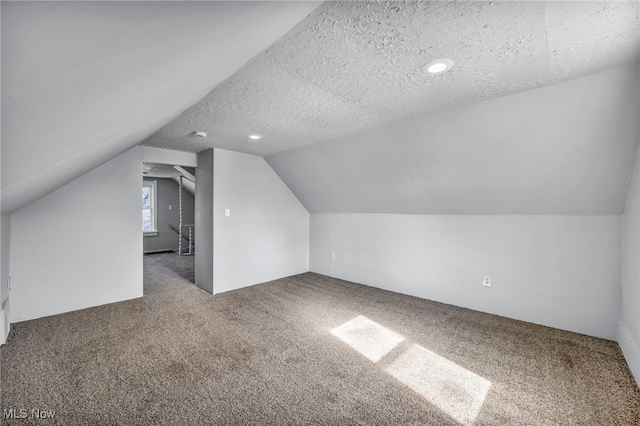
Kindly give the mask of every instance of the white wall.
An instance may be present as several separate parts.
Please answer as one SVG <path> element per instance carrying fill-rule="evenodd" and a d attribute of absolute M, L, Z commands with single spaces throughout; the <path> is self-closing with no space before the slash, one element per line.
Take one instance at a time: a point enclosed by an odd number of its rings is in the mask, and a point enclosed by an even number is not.
<path fill-rule="evenodd" d="M 628 194 L 623 219 L 622 273 L 621 304 L 621 314 L 617 338 L 629 366 L 636 380 L 640 385 L 640 261 L 640 163 L 637 159 Z"/>
<path fill-rule="evenodd" d="M 214 253 L 214 294 L 308 271 L 309 265 L 309 213 L 262 157 L 223 150 L 214 149 Z M 225 218 L 225 209 L 230 209 L 230 216 Z"/>
<path fill-rule="evenodd" d="M 311 218 L 310 271 L 393 291 L 558 328 L 610 339 L 615 339 L 620 299 L 620 236 L 621 218 L 617 216 L 455 216 L 367 214 L 312 214 Z M 492 288 L 482 287 L 483 275 L 492 276 Z M 331 260 L 330 253 L 336 253 L 336 261 Z"/>
<path fill-rule="evenodd" d="M 11 321 L 16 322 L 134 298 L 142 296 L 142 246 L 140 190 L 142 183 L 142 148 L 136 147 L 121 155 L 13 214 L 11 220 Z"/>
<path fill-rule="evenodd" d="M 10 325 L 10 303 L 9 296 L 8 279 L 10 275 L 10 238 L 11 218 L 3 215 L 0 219 L 0 345 L 5 343 L 8 336 Z"/>

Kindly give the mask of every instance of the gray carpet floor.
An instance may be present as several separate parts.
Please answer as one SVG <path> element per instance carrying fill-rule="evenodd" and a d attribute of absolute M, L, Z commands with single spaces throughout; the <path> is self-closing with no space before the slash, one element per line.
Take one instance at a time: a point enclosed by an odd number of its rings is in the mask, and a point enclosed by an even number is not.
<path fill-rule="evenodd" d="M 14 324 L 7 344 L 0 348 L 1 408 L 28 409 L 26 420 L 3 420 L 10 424 L 121 425 L 294 424 L 435 425 L 640 425 L 640 394 L 616 343 L 424 300 L 309 273 L 212 296 L 194 286 L 170 265 L 176 261 L 145 255 L 145 298 Z M 30 416 L 32 408 L 55 411 L 54 419 L 37 420 Z"/>

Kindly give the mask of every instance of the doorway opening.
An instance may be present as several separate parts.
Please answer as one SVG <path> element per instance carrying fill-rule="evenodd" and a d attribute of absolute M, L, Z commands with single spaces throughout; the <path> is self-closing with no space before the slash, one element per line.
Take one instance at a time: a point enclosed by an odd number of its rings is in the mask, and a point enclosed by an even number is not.
<path fill-rule="evenodd" d="M 144 266 L 144 295 L 151 294 L 156 287 L 171 284 L 177 285 L 181 282 L 195 284 L 194 262 L 195 246 L 195 168 L 144 162 L 143 167 L 142 198 L 142 219 Z"/>

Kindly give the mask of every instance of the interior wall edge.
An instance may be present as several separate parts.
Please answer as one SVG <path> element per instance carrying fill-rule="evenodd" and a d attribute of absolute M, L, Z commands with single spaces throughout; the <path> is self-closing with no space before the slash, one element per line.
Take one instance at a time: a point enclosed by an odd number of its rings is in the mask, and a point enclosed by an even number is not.
<path fill-rule="evenodd" d="M 11 222 L 11 216 L 2 216 L 0 219 L 0 304 L 0 345 L 5 343 L 9 335 L 11 322 L 11 313 L 10 288 L 9 284 L 10 272 Z"/>
<path fill-rule="evenodd" d="M 632 337 L 624 323 L 622 321 L 618 323 L 617 332 L 617 341 L 622 351 L 624 357 L 632 374 L 639 386 L 640 386 L 640 350 L 637 344 Z"/>

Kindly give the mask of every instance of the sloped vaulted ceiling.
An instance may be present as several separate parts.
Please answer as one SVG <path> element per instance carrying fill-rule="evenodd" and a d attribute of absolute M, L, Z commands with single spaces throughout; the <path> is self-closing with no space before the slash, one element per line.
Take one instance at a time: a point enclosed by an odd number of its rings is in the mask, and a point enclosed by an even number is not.
<path fill-rule="evenodd" d="M 228 1 L 196 2 L 134 1 L 10 2 L 2 1 L 1 5 L 2 81 L 2 192 L 2 215 L 8 214 L 63 185 L 137 144 L 191 106 L 255 55 L 282 36 L 318 6 L 319 2 L 296 2 Z"/>
<path fill-rule="evenodd" d="M 624 90 L 638 88 L 628 71 L 599 78 L 605 102 L 614 109 L 598 111 L 599 87 L 570 105 L 559 103 L 574 112 L 586 108 L 582 119 L 601 131 L 599 142 L 589 132 L 575 132 L 574 137 L 588 136 L 589 155 L 584 151 L 571 161 L 575 176 L 559 171 L 546 175 L 551 183 L 538 189 L 541 203 L 531 201 L 505 205 L 500 204 L 537 176 L 536 170 L 553 170 L 575 145 L 560 137 L 571 127 L 564 126 L 552 134 L 528 133 L 555 141 L 537 153 L 538 168 L 511 182 L 474 179 L 510 169 L 498 167 L 485 175 L 460 145 L 458 157 L 449 159 L 473 184 L 463 190 L 436 171 L 446 169 L 446 160 L 423 170 L 403 162 L 381 163 L 388 171 L 373 175 L 332 162 L 341 149 L 305 159 L 302 151 L 292 155 L 310 171 L 337 176 L 332 185 L 352 188 L 324 198 L 321 206 L 312 203 L 308 186 L 320 185 L 327 180 L 294 173 L 283 165 L 286 151 L 318 143 L 355 148 L 365 131 L 381 144 L 401 146 L 417 136 L 406 128 L 437 136 L 445 143 L 450 137 L 440 120 L 446 120 L 454 133 L 482 130 L 452 116 L 465 116 L 481 104 L 515 119 L 527 116 L 528 106 L 517 101 L 498 102 L 511 96 L 536 96 L 546 85 L 552 91 L 571 80 L 638 61 L 640 42 L 638 1 L 478 1 L 326 2 L 321 5 L 307 2 L 229 2 L 2 2 L 2 211 L 4 215 L 73 179 L 138 142 L 153 146 L 196 152 L 212 146 L 265 156 L 312 211 L 584 213 L 619 213 L 630 161 L 615 162 L 629 157 L 638 140 L 625 129 L 616 135 L 628 135 L 605 148 L 601 141 L 615 134 L 616 113 L 626 102 L 636 106 Z M 535 110 L 519 127 L 506 119 L 493 121 L 495 127 L 506 126 L 506 135 L 548 125 Z M 569 188 L 578 176 L 588 176 L 596 197 L 578 191 L 567 205 L 564 192 L 545 191 L 552 188 Z M 506 136 L 485 145 L 478 158 L 508 162 Z M 404 173 L 413 181 L 447 181 L 439 193 L 415 193 L 419 186 L 389 181 Z M 444 55 L 457 63 L 448 73 L 428 77 L 421 71 L 424 64 Z M 353 179 L 379 183 L 377 188 L 393 188 L 391 198 L 383 202 L 372 185 L 358 192 Z M 407 150 L 404 156 L 440 152 L 434 140 Z M 608 168 L 587 175 L 599 151 Z M 424 198 L 423 204 L 393 202 L 404 194 Z M 447 192 L 469 200 L 464 208 L 443 194 L 451 187 L 457 191 Z M 358 161 L 380 161 L 363 146 Z M 481 199 L 471 196 L 484 186 L 494 191 Z M 251 131 L 265 136 L 258 143 L 247 140 Z M 518 118 L 504 107 L 510 102 L 517 103 Z M 360 205 L 341 202 L 340 198 L 361 199 Z M 204 140 L 191 135 L 195 130 L 209 133 Z M 597 181 L 609 169 L 615 178 Z M 580 118 L 571 117 L 567 122 L 580 128 Z M 600 196 L 610 189 L 614 197 Z M 481 138 L 491 140 L 491 130 Z M 575 208 L 584 199 L 587 207 Z M 539 142 L 530 137 L 520 141 Z"/>

